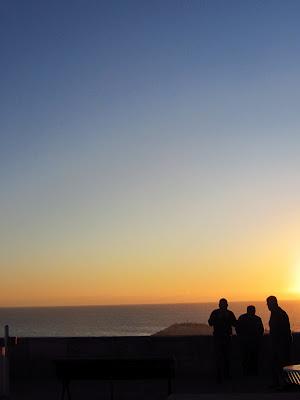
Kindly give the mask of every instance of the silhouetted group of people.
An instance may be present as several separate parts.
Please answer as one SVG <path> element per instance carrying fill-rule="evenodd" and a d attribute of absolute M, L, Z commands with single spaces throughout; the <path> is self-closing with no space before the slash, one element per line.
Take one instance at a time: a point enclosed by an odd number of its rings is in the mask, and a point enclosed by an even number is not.
<path fill-rule="evenodd" d="M 251 305 L 247 306 L 247 312 L 236 319 L 234 313 L 228 309 L 228 301 L 223 297 L 219 302 L 219 308 L 212 312 L 208 321 L 209 325 L 213 327 L 214 347 L 215 352 L 216 376 L 218 382 L 231 377 L 230 372 L 231 344 L 232 328 L 235 328 L 240 344 L 243 373 L 246 376 L 253 376 L 258 374 L 259 355 L 264 331 L 263 323 L 260 317 L 256 315 L 256 311 L 255 306 Z M 270 344 L 270 358 L 272 374 L 272 386 L 277 387 L 282 386 L 282 367 L 288 364 L 290 359 L 290 350 L 292 338 L 288 314 L 278 305 L 277 297 L 270 295 L 267 299 L 267 305 L 270 312 L 269 328 Z"/>

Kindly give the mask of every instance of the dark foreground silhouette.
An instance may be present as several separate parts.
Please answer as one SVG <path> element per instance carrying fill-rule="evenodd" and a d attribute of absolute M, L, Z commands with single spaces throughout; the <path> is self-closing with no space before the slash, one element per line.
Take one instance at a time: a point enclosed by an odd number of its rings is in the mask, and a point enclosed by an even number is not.
<path fill-rule="evenodd" d="M 218 382 L 231 378 L 230 362 L 232 357 L 231 348 L 232 328 L 235 327 L 240 343 L 243 373 L 246 376 L 258 374 L 258 362 L 261 345 L 261 341 L 264 331 L 263 325 L 260 317 L 256 316 L 256 311 L 253 305 L 247 306 L 247 312 L 242 314 L 237 321 L 232 311 L 228 310 L 228 303 L 226 299 L 222 298 L 219 302 L 219 308 L 212 312 L 208 321 L 209 325 L 213 327 L 216 376 Z M 289 318 L 287 314 L 278 304 L 276 296 L 269 296 L 267 299 L 267 306 L 271 312 L 269 321 L 270 335 L 270 341 L 269 362 L 272 378 L 272 386 L 280 388 L 284 386 L 283 371 L 283 367 L 291 363 L 291 359 L 290 355 L 292 339 Z"/>
<path fill-rule="evenodd" d="M 236 327 L 236 331 L 240 342 L 242 357 L 242 362 L 243 372 L 244 376 L 254 376 L 258 374 L 258 361 L 261 344 L 261 340 L 264 332 L 264 329 L 261 318 L 255 315 L 256 311 L 255 306 L 249 305 L 246 313 L 241 315 L 238 319 Z"/>
<path fill-rule="evenodd" d="M 291 333 L 288 315 L 279 306 L 276 298 L 270 296 L 266 302 L 271 312 L 270 319 L 270 335 L 262 335 L 262 324 L 253 306 L 249 306 L 246 314 L 241 315 L 238 320 L 228 308 L 227 300 L 222 298 L 217 309 L 212 312 L 209 321 L 213 330 L 213 335 L 182 337 L 145 336 L 140 337 L 32 338 L 19 338 L 13 347 L 7 339 L 11 380 L 10 384 L 11 400 L 60 398 L 62 388 L 58 378 L 62 381 L 65 396 L 70 391 L 79 398 L 88 398 L 99 394 L 109 397 L 111 392 L 125 399 L 165 399 L 171 385 L 172 392 L 179 393 L 246 393 L 253 392 L 257 393 L 275 391 L 267 388 L 270 376 L 277 389 L 283 383 L 282 366 L 290 362 Z M 262 346 L 258 347 L 258 375 L 245 379 L 242 373 L 248 373 L 253 360 L 246 357 L 241 342 L 244 335 L 254 340 L 255 334 L 261 338 Z M 161 371 L 159 377 L 157 368 L 151 365 L 158 360 L 170 360 L 174 368 L 174 376 L 169 374 L 170 369 L 166 368 Z M 293 356 L 296 363 L 300 361 L 300 334 L 294 334 Z M 66 360 L 67 366 L 62 377 L 54 367 L 56 360 Z M 214 379 L 213 366 L 221 378 L 217 385 Z M 107 363 L 113 362 L 114 374 L 107 369 Z M 119 368 L 121 363 L 128 362 L 132 368 L 125 367 Z M 103 361 L 106 366 L 101 373 L 99 366 Z M 238 336 L 232 337 L 233 327 L 236 329 Z M 150 383 L 137 382 L 141 377 Z M 76 381 L 68 387 L 69 378 Z M 80 379 L 88 381 L 81 384 Z M 80 371 L 76 370 L 79 362 Z M 92 365 L 95 361 L 97 368 Z"/>
<path fill-rule="evenodd" d="M 269 296 L 267 299 L 267 305 L 271 313 L 269 322 L 270 332 L 270 350 L 272 369 L 272 384 L 275 386 L 283 386 L 282 371 L 283 366 L 290 364 L 290 355 L 292 339 L 289 318 L 287 314 L 278 304 L 277 298 L 274 296 Z"/>
<path fill-rule="evenodd" d="M 215 354 L 216 372 L 216 377 L 218 382 L 221 382 L 224 378 L 227 379 L 231 378 L 230 367 L 231 337 L 232 335 L 232 327 L 235 327 L 237 322 L 234 313 L 228 309 L 228 303 L 226 299 L 222 298 L 219 302 L 219 308 L 212 312 L 208 321 L 209 325 L 213 327 L 214 345 Z"/>

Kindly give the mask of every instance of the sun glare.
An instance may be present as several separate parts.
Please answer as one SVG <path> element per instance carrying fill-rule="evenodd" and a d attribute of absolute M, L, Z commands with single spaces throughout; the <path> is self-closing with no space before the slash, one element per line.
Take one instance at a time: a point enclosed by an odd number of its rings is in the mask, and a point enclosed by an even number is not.
<path fill-rule="evenodd" d="M 291 294 L 300 296 L 300 259 L 298 259 L 294 264 L 291 269 L 290 286 L 289 291 Z"/>

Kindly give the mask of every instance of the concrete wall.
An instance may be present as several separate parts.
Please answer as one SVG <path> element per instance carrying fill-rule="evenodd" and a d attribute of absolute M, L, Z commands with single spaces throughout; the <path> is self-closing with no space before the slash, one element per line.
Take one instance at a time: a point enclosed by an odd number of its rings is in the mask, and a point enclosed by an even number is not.
<path fill-rule="evenodd" d="M 211 336 L 187 337 L 148 337 L 119 337 L 47 338 L 19 338 L 17 346 L 11 346 L 10 357 L 11 375 L 16 378 L 51 378 L 55 376 L 53 359 L 69 357 L 129 357 L 174 357 L 176 361 L 176 376 L 212 375 L 214 370 L 213 347 L 213 341 Z M 269 338 L 267 334 L 263 339 L 260 363 L 260 372 L 265 375 L 269 369 Z M 240 374 L 241 368 L 239 345 L 237 338 L 233 336 L 232 351 L 232 364 L 233 374 Z M 300 363 L 300 334 L 295 334 L 292 351 L 292 363 Z"/>

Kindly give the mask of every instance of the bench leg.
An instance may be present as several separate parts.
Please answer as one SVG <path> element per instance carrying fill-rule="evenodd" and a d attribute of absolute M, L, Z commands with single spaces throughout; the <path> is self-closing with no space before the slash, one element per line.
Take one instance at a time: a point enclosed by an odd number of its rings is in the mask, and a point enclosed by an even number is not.
<path fill-rule="evenodd" d="M 62 382 L 62 387 L 61 396 L 61 400 L 64 400 L 66 388 L 66 386 L 65 382 Z"/>
<path fill-rule="evenodd" d="M 69 382 L 65 382 L 65 380 L 62 384 L 62 389 L 61 400 L 64 400 L 65 396 L 66 393 L 67 395 L 67 399 L 70 400 L 71 400 L 71 398 L 69 386 Z"/>
<path fill-rule="evenodd" d="M 110 400 L 114 400 L 114 385 L 113 381 L 110 381 Z"/>
<path fill-rule="evenodd" d="M 172 392 L 172 381 L 169 377 L 168 382 L 168 394 L 169 396 Z"/>
<path fill-rule="evenodd" d="M 70 388 L 69 383 L 69 381 L 67 385 L 67 390 L 68 400 L 71 400 Z"/>

